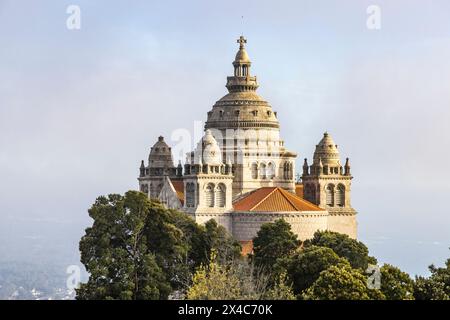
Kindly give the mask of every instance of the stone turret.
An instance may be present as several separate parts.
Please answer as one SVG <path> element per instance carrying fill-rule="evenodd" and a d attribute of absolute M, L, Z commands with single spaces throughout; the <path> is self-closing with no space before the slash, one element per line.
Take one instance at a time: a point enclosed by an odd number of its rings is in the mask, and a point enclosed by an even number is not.
<path fill-rule="evenodd" d="M 233 178 L 231 164 L 223 162 L 221 150 L 216 140 L 210 130 L 206 130 L 205 134 L 198 144 L 196 149 L 192 152 L 188 153 L 185 168 L 185 174 L 183 178 L 185 194 L 184 205 L 184 211 L 191 215 L 197 222 L 202 223 L 207 221 L 212 218 L 224 226 L 231 233 L 231 216 L 226 214 L 232 211 L 232 186 Z"/>
<path fill-rule="evenodd" d="M 334 141 L 329 133 L 325 132 L 323 137 L 317 145 L 313 157 L 313 162 L 309 169 L 309 173 L 304 169 L 302 180 L 304 187 L 304 198 L 320 207 L 325 209 L 330 213 L 329 224 L 329 229 L 339 232 L 348 234 L 356 239 L 356 212 L 351 205 L 351 181 L 353 178 L 350 173 L 350 166 L 348 157 L 344 169 L 341 164 L 338 146 Z"/>
<path fill-rule="evenodd" d="M 143 160 L 141 161 L 139 181 L 141 191 L 148 194 L 152 198 L 158 198 L 160 192 L 164 182 L 164 177 L 171 177 L 175 178 L 177 175 L 177 169 L 174 165 L 171 147 L 164 141 L 164 137 L 160 136 L 155 144 L 151 148 L 148 159 L 148 164 L 146 167 Z"/>

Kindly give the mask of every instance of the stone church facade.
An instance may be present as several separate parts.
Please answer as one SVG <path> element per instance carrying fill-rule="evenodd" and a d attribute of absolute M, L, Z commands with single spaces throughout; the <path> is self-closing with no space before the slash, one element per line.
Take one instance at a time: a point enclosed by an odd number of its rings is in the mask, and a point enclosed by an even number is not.
<path fill-rule="evenodd" d="M 305 158 L 300 181 L 295 178 L 295 162 L 298 154 L 287 149 L 280 135 L 280 126 L 277 115 L 268 102 L 256 93 L 258 86 L 257 77 L 251 75 L 251 62 L 245 47 L 246 39 L 239 37 L 239 49 L 233 62 L 234 75 L 227 77 L 226 86 L 229 93 L 217 101 L 207 115 L 204 135 L 195 149 L 187 154 L 185 164 L 174 165 L 171 148 L 161 136 L 151 149 L 147 164 L 142 160 L 138 179 L 140 190 L 152 198 L 157 198 L 168 207 L 183 211 L 201 224 L 213 218 L 245 246 L 251 243 L 261 225 L 281 218 L 291 224 L 293 230 L 301 240 L 311 238 L 316 230 L 330 230 L 346 234 L 353 238 L 357 236 L 356 212 L 351 205 L 351 176 L 349 159 L 342 166 L 338 147 L 327 132 L 316 146 L 311 165 Z"/>

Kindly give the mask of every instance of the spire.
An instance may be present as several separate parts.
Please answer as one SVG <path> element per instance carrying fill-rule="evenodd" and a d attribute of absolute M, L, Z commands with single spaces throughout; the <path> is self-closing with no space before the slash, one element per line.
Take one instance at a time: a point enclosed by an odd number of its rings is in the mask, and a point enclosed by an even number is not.
<path fill-rule="evenodd" d="M 180 159 L 177 167 L 177 176 L 180 177 L 183 175 L 183 169 L 182 164 Z"/>
<path fill-rule="evenodd" d="M 309 167 L 308 165 L 307 158 L 304 159 L 303 170 L 303 175 L 307 175 L 309 174 L 308 170 L 309 172 Z"/>
<path fill-rule="evenodd" d="M 345 170 L 344 174 L 347 175 L 351 175 L 350 171 L 351 167 L 350 168 L 349 158 L 346 158 L 345 169 Z"/>
<path fill-rule="evenodd" d="M 144 160 L 141 161 L 140 171 L 140 175 L 141 177 L 145 176 L 145 167 Z"/>

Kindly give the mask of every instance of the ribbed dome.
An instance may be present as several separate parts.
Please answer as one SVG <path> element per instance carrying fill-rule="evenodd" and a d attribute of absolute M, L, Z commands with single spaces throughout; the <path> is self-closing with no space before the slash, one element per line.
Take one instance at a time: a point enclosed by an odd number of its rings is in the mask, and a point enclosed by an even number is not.
<path fill-rule="evenodd" d="M 238 41 L 240 46 L 233 63 L 234 67 L 234 75 L 227 77 L 227 82 L 226 86 L 230 92 L 216 102 L 212 109 L 208 114 L 208 118 L 204 128 L 208 129 L 238 129 L 258 128 L 279 129 L 279 124 L 276 114 L 268 103 L 260 96 L 256 92 L 258 85 L 256 77 L 251 75 L 250 70 L 251 63 L 244 45 L 247 42 L 242 35 Z"/>
<path fill-rule="evenodd" d="M 164 140 L 164 137 L 160 136 L 157 141 L 151 149 L 149 157 L 149 168 L 162 168 L 166 167 L 169 168 L 174 167 L 172 154 L 171 149 Z"/>
<path fill-rule="evenodd" d="M 340 155 L 338 150 L 338 146 L 335 143 L 331 136 L 326 132 L 325 132 L 323 137 L 319 143 L 316 147 L 314 154 L 314 164 L 319 164 L 320 159 L 324 165 L 340 165 Z"/>
<path fill-rule="evenodd" d="M 248 91 L 246 92 L 232 92 L 227 94 L 220 99 L 219 102 L 225 102 L 244 101 L 260 101 L 264 103 L 267 103 L 262 97 L 255 92 L 253 91 Z"/>
<path fill-rule="evenodd" d="M 195 151 L 195 163 L 199 163 L 199 159 L 202 159 L 202 164 L 215 165 L 219 165 L 223 164 L 222 159 L 222 155 L 221 150 L 216 140 L 213 136 L 210 130 L 206 130 L 205 134 L 201 141 L 199 142 Z"/>

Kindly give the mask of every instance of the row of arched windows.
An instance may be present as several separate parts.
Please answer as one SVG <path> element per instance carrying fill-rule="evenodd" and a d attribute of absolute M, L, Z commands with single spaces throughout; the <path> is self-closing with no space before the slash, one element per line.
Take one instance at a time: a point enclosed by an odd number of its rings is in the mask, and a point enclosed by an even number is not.
<path fill-rule="evenodd" d="M 343 207 L 345 206 L 345 187 L 343 184 L 339 184 L 336 186 L 333 184 L 328 184 L 325 188 L 325 203 L 327 206 L 334 207 L 334 206 Z M 304 198 L 309 201 L 313 203 L 319 203 L 319 199 L 317 199 L 317 195 L 320 195 L 320 186 L 312 184 L 306 184 L 304 188 Z"/>
<path fill-rule="evenodd" d="M 264 163 L 259 163 L 259 164 L 255 162 L 255 163 L 252 164 L 251 169 L 252 175 L 252 179 L 273 179 L 276 175 L 276 168 L 274 163 L 270 162 L 268 164 Z M 283 165 L 283 178 L 286 179 L 293 179 L 293 173 L 294 171 L 292 162 L 285 162 Z"/>
<path fill-rule="evenodd" d="M 222 183 L 215 185 L 214 183 L 210 183 L 206 185 L 204 192 L 205 192 L 205 205 L 208 207 L 220 207 L 222 208 L 226 206 L 226 186 Z M 192 208 L 196 206 L 196 199 L 198 199 L 196 196 L 196 183 L 186 183 L 186 200 L 185 207 Z"/>
<path fill-rule="evenodd" d="M 332 207 L 337 206 L 341 207 L 345 206 L 345 186 L 342 184 L 338 184 L 337 187 L 333 184 L 328 184 L 326 187 L 325 191 L 326 195 L 326 205 Z"/>
<path fill-rule="evenodd" d="M 205 196 L 206 206 L 209 207 L 225 207 L 226 201 L 225 196 L 226 198 L 226 187 L 223 183 L 219 183 L 216 187 L 213 183 L 210 183 L 206 186 L 205 191 Z"/>
<path fill-rule="evenodd" d="M 259 163 L 253 163 L 251 168 L 252 174 L 252 179 L 259 179 L 257 178 L 264 179 L 273 179 L 275 176 L 275 165 L 271 162 L 269 162 L 266 166 L 266 163 L 262 163 L 258 164 Z"/>
<path fill-rule="evenodd" d="M 155 184 L 152 183 L 148 184 L 141 184 L 140 189 L 141 192 L 148 194 L 149 197 L 153 198 L 157 198 L 159 195 L 164 184 L 160 183 Z"/>

